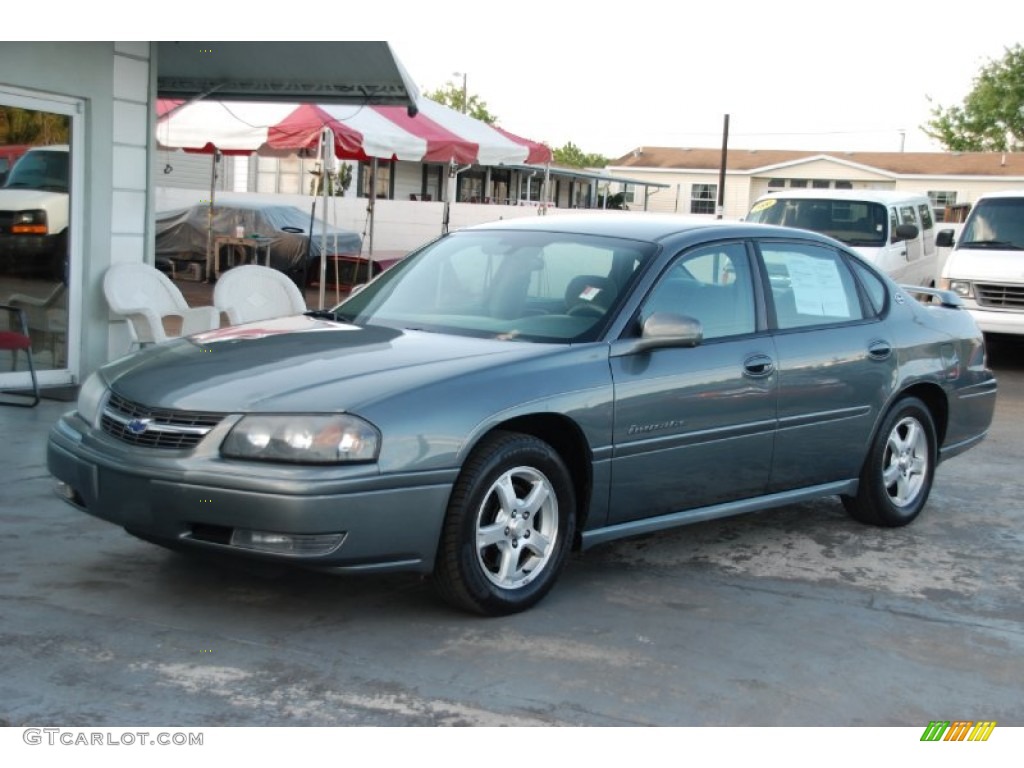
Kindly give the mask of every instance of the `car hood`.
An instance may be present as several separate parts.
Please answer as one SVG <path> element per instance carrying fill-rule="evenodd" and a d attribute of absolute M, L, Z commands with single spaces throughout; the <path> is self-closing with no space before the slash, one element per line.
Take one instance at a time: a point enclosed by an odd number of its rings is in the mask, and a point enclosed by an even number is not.
<path fill-rule="evenodd" d="M 991 248 L 977 248 L 963 247 L 952 250 L 943 273 L 954 279 L 964 279 L 1017 284 L 1024 283 L 1024 250 L 1002 250 Z"/>
<path fill-rule="evenodd" d="M 26 210 L 36 208 L 45 209 L 49 203 L 54 201 L 55 195 L 66 199 L 67 193 L 49 190 L 42 190 L 18 187 L 11 188 L 0 188 L 0 209 L 9 210 Z"/>
<path fill-rule="evenodd" d="M 231 327 L 148 348 L 104 367 L 104 377 L 118 395 L 148 407 L 229 413 L 250 412 L 330 412 L 360 409 L 375 401 L 503 361 L 535 355 L 547 345 L 462 337 L 381 327 L 361 327 L 304 316 L 297 316 Z"/>

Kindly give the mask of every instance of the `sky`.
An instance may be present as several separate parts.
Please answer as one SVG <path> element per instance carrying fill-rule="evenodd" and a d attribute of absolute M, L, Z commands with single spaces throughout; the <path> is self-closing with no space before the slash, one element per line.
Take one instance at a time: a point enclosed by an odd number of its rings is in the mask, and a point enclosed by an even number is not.
<path fill-rule="evenodd" d="M 981 67 L 1024 40 L 1024 6 L 1009 0 L 709 0 L 705 3 L 634 0 L 618 3 L 438 0 L 431 3 L 385 0 L 361 4 L 331 0 L 305 0 L 296 12 L 271 20 L 258 4 L 221 4 L 203 0 L 175 0 L 179 13 L 121 21 L 94 31 L 121 39 L 197 39 L 202 32 L 214 39 L 385 39 L 423 92 L 466 79 L 469 94 L 479 96 L 506 130 L 559 148 L 570 141 L 583 151 L 617 158 L 640 146 L 721 147 L 726 114 L 729 118 L 729 148 L 858 151 L 941 151 L 941 147 L 921 131 L 935 107 L 961 104 Z M 98 18 L 97 3 L 81 4 L 58 0 L 67 14 L 66 32 L 73 38 L 92 32 Z"/>
<path fill-rule="evenodd" d="M 918 0 L 786 1 L 745 2 L 722 0 L 705 4 L 631 0 L 606 11 L 590 10 L 584 25 L 575 16 L 583 5 L 552 2 L 507 28 L 484 25 L 477 31 L 454 26 L 450 45 L 412 29 L 396 29 L 387 38 L 416 83 L 427 90 L 461 80 L 452 73 L 466 72 L 468 92 L 479 95 L 506 130 L 559 147 L 570 141 L 584 151 L 618 158 L 638 146 L 721 147 L 725 117 L 729 114 L 729 146 L 734 148 L 887 151 L 941 151 L 941 147 L 920 130 L 935 105 L 961 105 L 981 67 L 1024 39 L 1024 6 L 1008 1 L 922 2 Z"/>

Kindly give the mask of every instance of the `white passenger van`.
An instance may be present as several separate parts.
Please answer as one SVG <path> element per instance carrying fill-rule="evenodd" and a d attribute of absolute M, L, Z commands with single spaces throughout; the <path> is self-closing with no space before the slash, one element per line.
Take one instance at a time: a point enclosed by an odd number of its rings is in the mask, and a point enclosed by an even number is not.
<path fill-rule="evenodd" d="M 1024 335 L 1024 190 L 984 194 L 976 201 L 954 242 L 954 231 L 943 229 L 936 237 L 937 244 L 943 248 L 953 246 L 942 269 L 940 287 L 958 293 L 981 329 L 985 333 Z"/>
<path fill-rule="evenodd" d="M 789 189 L 763 196 L 756 201 L 746 219 L 751 222 L 788 226 L 820 232 L 841 241 L 888 274 L 899 283 L 935 287 L 940 267 L 936 247 L 934 218 L 928 197 L 924 194 L 874 190 L 835 190 Z"/>

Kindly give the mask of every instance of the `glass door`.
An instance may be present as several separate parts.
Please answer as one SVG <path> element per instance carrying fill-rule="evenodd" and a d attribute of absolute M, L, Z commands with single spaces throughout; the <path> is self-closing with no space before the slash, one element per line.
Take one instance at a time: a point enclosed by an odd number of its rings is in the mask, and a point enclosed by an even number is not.
<path fill-rule="evenodd" d="M 64 102 L 26 92 L 0 90 L 0 304 L 16 307 L 24 311 L 32 343 L 33 357 L 42 385 L 73 383 L 80 323 L 72 310 L 77 308 L 77 291 L 71 290 L 79 270 L 73 260 L 73 224 L 78 218 L 73 200 L 77 169 L 74 130 L 77 102 Z M 0 388 L 28 386 L 27 356 L 0 350 Z M 16 319 L 8 312 L 0 312 L 0 329 L 16 328 Z"/>

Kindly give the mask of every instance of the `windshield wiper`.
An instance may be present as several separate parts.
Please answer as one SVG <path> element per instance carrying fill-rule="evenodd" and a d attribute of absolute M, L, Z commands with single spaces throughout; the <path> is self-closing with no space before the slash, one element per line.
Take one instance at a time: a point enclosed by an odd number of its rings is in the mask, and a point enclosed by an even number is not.
<path fill-rule="evenodd" d="M 973 240 L 960 243 L 960 248 L 1001 248 L 1015 250 L 1024 250 L 1024 246 L 1018 245 L 1010 241 L 994 240 Z"/>
<path fill-rule="evenodd" d="M 303 315 L 318 319 L 326 319 L 334 321 L 338 321 L 339 319 L 337 314 L 333 310 L 325 309 L 308 310 Z"/>

